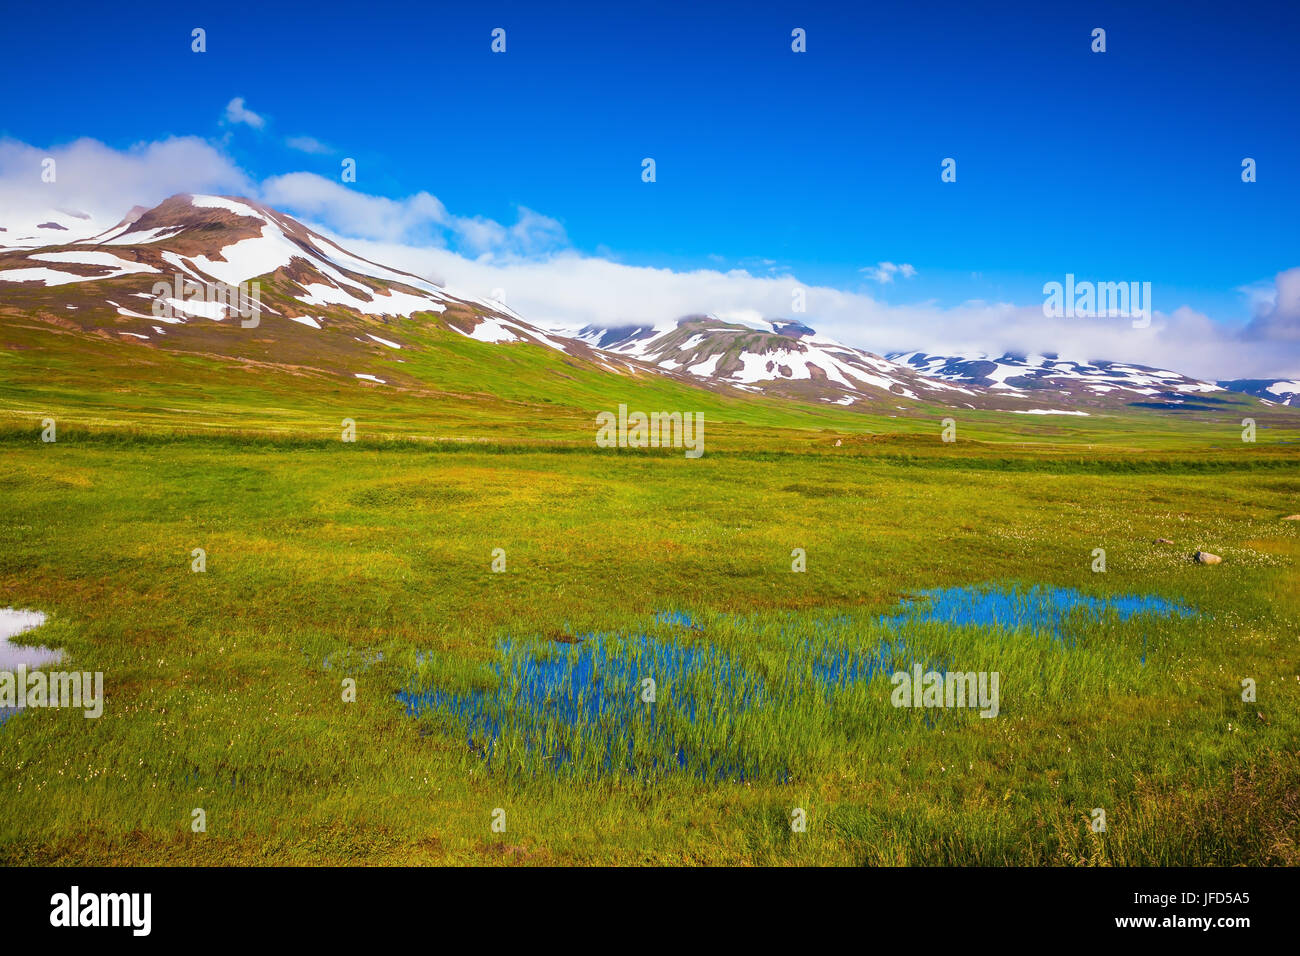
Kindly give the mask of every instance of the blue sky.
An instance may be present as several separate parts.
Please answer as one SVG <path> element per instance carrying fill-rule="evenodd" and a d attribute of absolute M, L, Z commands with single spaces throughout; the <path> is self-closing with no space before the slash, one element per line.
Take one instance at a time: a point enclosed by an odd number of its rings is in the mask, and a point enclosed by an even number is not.
<path fill-rule="evenodd" d="M 638 265 L 792 270 L 807 282 L 867 290 L 885 302 L 1042 301 L 1042 282 L 1063 277 L 1152 281 L 1156 303 L 1187 304 L 1218 319 L 1245 320 L 1250 310 L 1240 290 L 1300 264 L 1300 5 L 1292 3 L 1050 4 L 893 3 L 883 4 L 738 3 L 629 5 L 615 12 L 606 4 L 397 4 L 379 0 L 362 4 L 132 4 L 10 4 L 0 45 L 0 79 L 11 92 L 0 120 L 0 135 L 44 148 L 88 136 L 119 149 L 176 135 L 210 139 L 255 180 L 301 170 L 337 180 L 341 156 L 358 160 L 357 191 L 400 199 L 427 190 L 456 214 L 512 222 L 521 206 L 558 220 L 576 250 Z M 882 261 L 911 264 L 917 275 L 882 285 L 860 271 Z M 221 120 L 236 95 L 264 121 L 261 128 Z M 310 154 L 285 145 L 291 137 L 313 137 L 330 151 Z M 1258 183 L 1242 184 L 1239 165 L 1247 155 L 1258 162 Z M 207 29 L 208 53 L 190 53 L 190 28 Z M 940 160 L 956 158 L 958 182 L 940 183 Z M 493 27 L 507 29 L 507 53 L 488 50 Z M 1107 29 L 1107 53 L 1090 52 L 1092 28 Z M 806 29 L 808 53 L 790 51 L 793 27 Z M 657 162 L 657 183 L 641 182 L 641 159 Z"/>

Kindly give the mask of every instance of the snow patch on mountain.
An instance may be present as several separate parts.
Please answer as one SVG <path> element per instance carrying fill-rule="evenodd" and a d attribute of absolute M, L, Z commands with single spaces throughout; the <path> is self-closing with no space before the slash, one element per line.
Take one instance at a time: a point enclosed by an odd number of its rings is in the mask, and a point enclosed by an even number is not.
<path fill-rule="evenodd" d="M 1229 391 L 1243 393 L 1274 404 L 1300 407 L 1300 380 L 1278 379 L 1241 379 L 1221 381 L 1217 384 Z"/>
<path fill-rule="evenodd" d="M 1090 413 L 1078 410 L 1046 409 L 1029 409 L 1027 410 L 1011 410 L 1015 414 L 1038 415 L 1056 415 L 1079 416 L 1088 417 Z"/>
<path fill-rule="evenodd" d="M 47 209 L 38 211 L 28 210 L 0 210 L 0 249 L 27 249 L 67 244 L 91 237 L 103 231 L 106 224 L 97 221 L 87 214 L 74 210 Z"/>
<path fill-rule="evenodd" d="M 1065 358 L 1057 355 L 1036 355 L 1018 356 L 1007 354 L 995 357 L 985 353 L 934 355 L 921 352 L 890 353 L 888 358 L 906 364 L 928 376 L 990 389 L 1003 394 L 1026 397 L 1045 387 L 1061 391 L 1081 390 L 1081 394 L 1103 396 L 1115 391 L 1124 391 L 1145 397 L 1166 393 L 1191 394 L 1223 391 L 1219 385 L 1194 379 L 1176 372 L 1114 362 Z"/>
<path fill-rule="evenodd" d="M 697 379 L 758 392 L 782 383 L 834 393 L 829 396 L 834 402 L 845 393 L 859 395 L 883 391 L 917 401 L 919 390 L 954 390 L 954 385 L 926 381 L 912 370 L 868 352 L 846 346 L 797 321 L 761 319 L 747 314 L 722 316 L 708 313 L 647 325 L 604 327 L 588 326 L 571 334 L 594 347 L 635 358 L 669 372 L 681 371 Z"/>

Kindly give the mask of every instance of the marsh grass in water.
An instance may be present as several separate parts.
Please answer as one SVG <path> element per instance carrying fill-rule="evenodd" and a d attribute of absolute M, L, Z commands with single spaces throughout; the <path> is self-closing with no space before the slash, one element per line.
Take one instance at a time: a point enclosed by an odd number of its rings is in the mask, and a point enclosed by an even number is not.
<path fill-rule="evenodd" d="M 442 732 L 463 734 L 467 749 L 490 772 L 532 777 L 549 773 L 590 779 L 609 776 L 648 781 L 683 772 L 705 782 L 764 780 L 785 783 L 812 771 L 809 742 L 830 739 L 884 732 L 909 716 L 892 713 L 886 679 L 919 663 L 927 671 L 996 671 L 1015 675 L 1021 710 L 1034 699 L 1063 699 L 1087 688 L 1100 693 L 1135 690 L 1145 657 L 1146 625 L 1161 618 L 1190 616 L 1189 608 L 1151 596 L 1092 597 L 1067 588 L 985 586 L 928 590 L 904 601 L 898 613 L 884 616 L 795 614 L 702 618 L 681 611 L 657 612 L 646 634 L 587 634 L 574 644 L 508 639 L 498 644 L 498 658 L 457 684 L 434 655 L 420 655 L 411 684 L 397 694 L 409 715 L 424 718 Z M 1142 657 L 1121 651 L 1130 643 L 1114 640 L 1116 628 L 1142 640 Z M 919 716 L 928 728 L 965 717 L 925 710 Z"/>
<path fill-rule="evenodd" d="M 761 679 L 712 646 L 683 646 L 641 635 L 626 640 L 614 635 L 590 635 L 580 644 L 542 650 L 530 643 L 502 642 L 500 661 L 493 666 L 496 687 L 455 692 L 436 687 L 399 693 L 411 715 L 437 711 L 463 727 L 470 750 L 482 756 L 487 766 L 534 775 L 540 772 L 568 772 L 583 776 L 621 774 L 647 779 L 680 769 L 706 779 L 745 779 L 764 774 L 780 776 L 784 771 L 756 720 L 768 694 Z"/>

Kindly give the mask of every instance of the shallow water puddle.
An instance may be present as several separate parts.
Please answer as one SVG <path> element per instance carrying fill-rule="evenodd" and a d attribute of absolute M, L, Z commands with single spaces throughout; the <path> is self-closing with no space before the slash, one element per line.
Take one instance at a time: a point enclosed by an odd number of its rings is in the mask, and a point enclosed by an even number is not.
<path fill-rule="evenodd" d="M 437 688 L 402 691 L 397 695 L 412 717 L 430 710 L 448 715 L 464 728 L 467 744 L 491 763 L 500 757 L 499 741 L 505 736 L 517 741 L 524 756 L 542 751 L 549 770 L 576 762 L 602 773 L 620 769 L 690 768 L 704 778 L 744 778 L 753 771 L 739 754 L 703 745 L 695 729 L 721 727 L 764 697 L 762 682 L 713 647 L 681 647 L 642 635 L 628 643 L 598 637 L 544 654 L 532 646 L 503 642 L 499 648 L 505 660 L 493 668 L 498 679 L 496 689 L 456 693 Z M 557 728 L 595 731 L 556 735 Z M 665 700 L 665 689 L 671 686 L 674 692 Z"/>
<path fill-rule="evenodd" d="M 1130 595 L 1099 598 L 1068 588 L 1035 586 L 1027 590 L 983 587 L 957 587 L 924 591 L 903 602 L 903 610 L 897 614 L 881 618 L 881 622 L 891 626 L 912 622 L 935 622 L 958 626 L 971 626 L 1009 630 L 1026 629 L 1050 632 L 1056 638 L 1064 640 L 1070 637 L 1069 623 L 1082 619 L 1098 620 L 1112 612 L 1122 622 L 1139 615 L 1188 617 L 1195 613 L 1190 609 L 1159 597 Z"/>
<path fill-rule="evenodd" d="M 29 670 L 38 669 L 47 665 L 56 663 L 62 658 L 62 652 L 41 646 L 29 646 L 12 643 L 10 639 L 45 624 L 46 617 L 42 612 L 5 608 L 0 610 L 0 671 L 13 671 L 22 666 Z M 21 708 L 0 706 L 0 725 Z"/>
<path fill-rule="evenodd" d="M 789 776 L 779 744 L 767 739 L 760 748 L 747 747 L 746 732 L 777 722 L 777 712 L 813 693 L 832 705 L 836 697 L 879 673 L 911 668 L 903 633 L 909 625 L 930 623 L 1044 633 L 1073 646 L 1073 627 L 1113 615 L 1120 622 L 1141 615 L 1186 617 L 1194 611 L 1154 596 L 1091 597 L 1073 589 L 1038 587 L 1023 589 L 991 586 L 938 589 L 920 592 L 901 602 L 898 612 L 878 618 L 879 625 L 900 635 L 860 650 L 835 640 L 796 639 L 785 654 L 785 674 L 766 668 L 767 681 L 736 657 L 707 644 L 681 645 L 640 634 L 627 640 L 591 635 L 581 643 L 560 645 L 502 642 L 489 688 L 454 691 L 439 687 L 406 689 L 397 695 L 413 718 L 429 712 L 446 718 L 463 733 L 470 749 L 493 763 L 554 771 L 571 764 L 589 773 L 686 771 L 706 780 Z M 704 634 L 705 628 L 683 611 L 660 611 L 654 622 Z M 830 622 L 812 622 L 817 632 L 841 630 L 841 637 L 852 637 L 852 620 L 838 617 Z"/>
<path fill-rule="evenodd" d="M 58 662 L 62 655 L 61 651 L 12 643 L 10 639 L 42 625 L 47 619 L 42 612 L 6 608 L 0 610 L 0 670 L 11 670 L 21 665 L 31 669 Z"/>

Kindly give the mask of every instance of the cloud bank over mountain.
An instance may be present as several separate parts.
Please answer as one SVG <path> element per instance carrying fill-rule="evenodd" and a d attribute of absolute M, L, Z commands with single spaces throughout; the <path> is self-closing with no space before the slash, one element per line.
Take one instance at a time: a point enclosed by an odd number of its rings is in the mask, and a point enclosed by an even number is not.
<path fill-rule="evenodd" d="M 1105 359 L 1165 367 L 1207 379 L 1288 377 L 1300 374 L 1300 265 L 1251 288 L 1255 314 L 1246 324 L 1223 323 L 1185 306 L 1156 311 L 1148 328 L 1136 328 L 1125 318 L 1046 318 L 1041 304 L 970 301 L 956 306 L 887 304 L 867 293 L 801 283 L 797 275 L 755 275 L 743 269 L 670 269 L 628 264 L 574 250 L 559 220 L 519 205 L 514 224 L 452 212 L 429 191 L 399 198 L 376 196 L 312 172 L 298 171 L 256 180 L 214 144 L 197 137 L 176 137 L 118 150 L 87 138 L 46 150 L 14 140 L 0 140 L 0 208 L 36 215 L 47 209 L 74 211 L 115 222 L 134 205 L 150 206 L 179 191 L 248 196 L 283 209 L 363 255 L 484 296 L 500 290 L 511 307 L 535 324 L 565 329 L 638 324 L 661 327 L 686 314 L 712 313 L 724 319 L 795 318 L 841 341 L 880 353 L 917 350 L 934 353 L 1055 354 L 1078 360 Z M 912 267 L 882 263 L 865 267 L 883 285 L 897 274 L 916 287 L 924 278 Z M 55 181 L 42 181 L 43 161 L 55 160 Z"/>

